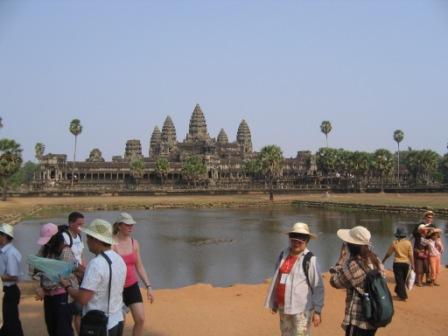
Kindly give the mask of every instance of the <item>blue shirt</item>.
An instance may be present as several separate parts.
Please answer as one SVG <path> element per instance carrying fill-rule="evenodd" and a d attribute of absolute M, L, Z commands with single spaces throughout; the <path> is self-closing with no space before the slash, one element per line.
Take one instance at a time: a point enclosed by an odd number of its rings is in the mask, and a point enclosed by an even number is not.
<path fill-rule="evenodd" d="M 20 253 L 14 246 L 12 243 L 9 243 L 0 249 L 0 275 L 2 276 L 7 274 L 11 276 L 15 276 L 19 277 L 21 272 L 20 271 L 20 265 L 22 257 Z M 18 281 L 4 281 L 3 284 L 5 286 L 10 286 L 15 285 Z"/>

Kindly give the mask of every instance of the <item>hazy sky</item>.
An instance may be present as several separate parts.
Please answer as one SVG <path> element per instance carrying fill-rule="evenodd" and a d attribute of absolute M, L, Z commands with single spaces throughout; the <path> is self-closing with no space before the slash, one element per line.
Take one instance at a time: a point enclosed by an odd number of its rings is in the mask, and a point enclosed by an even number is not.
<path fill-rule="evenodd" d="M 84 160 L 92 148 L 99 147 L 107 161 L 114 155 L 123 155 L 126 139 L 141 139 L 144 154 L 148 155 L 149 139 L 155 125 L 161 127 L 168 114 L 173 118 L 179 142 L 185 138 L 191 114 L 197 102 L 201 105 L 207 121 L 209 134 L 216 138 L 221 127 L 225 129 L 230 141 L 234 141 L 239 123 L 244 118 L 250 127 L 255 151 L 268 144 L 278 144 L 287 156 L 295 156 L 297 151 L 307 149 L 315 151 L 326 143 L 319 127 L 322 120 L 330 120 L 334 127 L 328 139 L 331 147 L 370 151 L 380 148 L 396 149 L 391 135 L 397 127 L 406 133 L 401 148 L 430 149 L 446 154 L 448 115 L 448 0 L 305 1 L 211 1 L 174 1 L 0 0 L 0 114 L 4 123 L 0 136 L 15 139 L 23 146 L 25 160 L 34 159 L 35 142 L 45 143 L 47 153 L 65 153 L 72 157 L 74 137 L 68 131 L 70 119 L 80 118 L 84 129 L 78 140 L 78 159 Z"/>

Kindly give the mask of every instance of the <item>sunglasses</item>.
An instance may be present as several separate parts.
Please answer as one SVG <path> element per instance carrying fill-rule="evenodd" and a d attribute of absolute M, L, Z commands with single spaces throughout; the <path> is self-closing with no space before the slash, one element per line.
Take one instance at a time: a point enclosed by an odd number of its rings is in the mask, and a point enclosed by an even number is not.
<path fill-rule="evenodd" d="M 305 238 L 304 240 L 296 238 L 290 238 L 291 242 L 292 241 L 303 243 L 307 243 L 306 242 Z"/>

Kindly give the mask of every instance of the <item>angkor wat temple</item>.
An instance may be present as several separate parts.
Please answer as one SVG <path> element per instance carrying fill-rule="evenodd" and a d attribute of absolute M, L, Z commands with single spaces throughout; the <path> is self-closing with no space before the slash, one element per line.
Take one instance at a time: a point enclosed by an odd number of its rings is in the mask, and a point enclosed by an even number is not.
<path fill-rule="evenodd" d="M 33 185 L 34 190 L 60 190 L 71 188 L 79 190 L 91 190 L 116 191 L 134 189 L 135 185 L 130 163 L 137 159 L 144 162 L 143 172 L 138 180 L 138 190 L 148 190 L 164 188 L 183 188 L 188 185 L 182 177 L 182 164 L 188 157 L 197 156 L 201 158 L 206 165 L 207 171 L 200 185 L 209 188 L 235 189 L 247 187 L 256 183 L 253 178 L 247 175 L 244 168 L 244 162 L 255 159 L 258 153 L 253 150 L 251 132 L 246 121 L 242 120 L 239 125 L 235 141 L 230 142 L 225 131 L 221 129 L 216 139 L 211 137 L 208 132 L 206 120 L 199 104 L 197 104 L 190 118 L 189 131 L 183 141 L 177 141 L 176 129 L 172 120 L 168 115 L 165 120 L 161 131 L 158 126 L 155 127 L 149 140 L 149 152 L 147 156 L 143 154 L 140 139 L 131 139 L 126 142 L 123 156 L 113 156 L 111 161 L 105 161 L 100 150 L 96 148 L 92 149 L 88 158 L 84 161 L 67 161 L 67 154 L 48 154 L 41 157 L 39 171 L 35 177 Z M 282 181 L 287 184 L 299 183 L 299 178 L 305 176 L 313 176 L 316 172 L 316 166 L 314 156 L 308 151 L 298 152 L 296 158 L 285 159 Z M 155 164 L 159 157 L 164 157 L 169 163 L 169 171 L 162 186 L 161 180 L 155 170 Z"/>

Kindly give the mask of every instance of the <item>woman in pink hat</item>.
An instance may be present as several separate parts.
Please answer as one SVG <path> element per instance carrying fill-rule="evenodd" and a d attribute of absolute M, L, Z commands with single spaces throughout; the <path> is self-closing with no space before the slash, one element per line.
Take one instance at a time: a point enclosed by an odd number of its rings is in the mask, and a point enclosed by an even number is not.
<path fill-rule="evenodd" d="M 62 285 L 54 282 L 49 279 L 42 273 L 38 273 L 40 280 L 40 287 L 36 289 L 37 298 L 44 301 L 44 310 L 45 318 L 48 334 L 51 336 L 65 335 L 70 336 L 74 335 L 73 329 L 71 324 L 72 320 L 72 313 L 68 301 L 68 294 Z M 58 226 L 52 223 L 49 223 L 42 226 L 39 239 L 37 243 L 42 246 L 37 254 L 41 257 L 76 263 L 76 259 L 70 247 L 66 245 L 62 232 L 58 231 Z M 76 278 L 73 274 L 70 278 L 72 286 L 79 286 Z"/>

